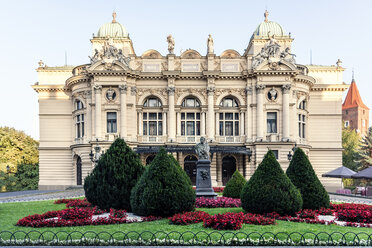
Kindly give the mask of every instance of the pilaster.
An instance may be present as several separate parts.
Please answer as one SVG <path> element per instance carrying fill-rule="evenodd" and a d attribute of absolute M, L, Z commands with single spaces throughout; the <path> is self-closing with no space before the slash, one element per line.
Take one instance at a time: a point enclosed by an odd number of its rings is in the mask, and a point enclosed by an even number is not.
<path fill-rule="evenodd" d="M 95 135 L 96 139 L 101 140 L 102 138 L 102 130 L 101 125 L 102 121 L 101 114 L 101 102 L 102 86 L 100 85 L 94 85 L 95 99 Z"/>
<path fill-rule="evenodd" d="M 291 87 L 290 83 L 282 86 L 283 93 L 282 110 L 283 108 L 282 115 L 283 113 L 283 118 L 282 129 L 283 127 L 282 134 L 282 141 L 289 141 L 289 95 Z"/>
<path fill-rule="evenodd" d="M 120 135 L 125 141 L 127 137 L 127 106 L 126 108 L 127 100 L 127 88 L 128 88 L 126 84 L 124 84 L 118 86 L 120 91 Z"/>
<path fill-rule="evenodd" d="M 257 114 L 256 112 L 257 119 L 257 124 L 256 128 L 257 132 L 257 136 L 256 141 L 263 141 L 264 129 L 264 115 L 263 110 L 264 94 L 264 90 L 266 87 L 265 85 L 259 84 L 260 85 L 256 85 L 257 93 Z"/>

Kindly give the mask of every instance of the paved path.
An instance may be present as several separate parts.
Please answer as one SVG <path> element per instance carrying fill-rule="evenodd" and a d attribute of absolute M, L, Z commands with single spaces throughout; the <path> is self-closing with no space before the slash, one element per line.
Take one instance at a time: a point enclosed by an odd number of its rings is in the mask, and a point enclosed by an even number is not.
<path fill-rule="evenodd" d="M 68 198 L 80 197 L 84 196 L 84 190 L 81 188 L 77 189 L 61 190 L 35 190 L 12 192 L 0 193 L 0 203 L 15 202 L 37 201 L 44 200 L 50 200 Z M 332 201 L 336 201 L 354 203 L 361 203 L 372 204 L 372 198 L 369 198 L 357 196 L 339 195 L 330 193 L 330 198 Z"/>
<path fill-rule="evenodd" d="M 9 192 L 5 193 L 0 193 L 0 203 L 15 202 L 37 201 L 44 200 L 51 200 L 67 198 L 81 197 L 84 196 L 84 190 L 82 189 L 72 189 L 68 190 L 55 190 L 41 191 L 37 190 L 29 191 Z"/>

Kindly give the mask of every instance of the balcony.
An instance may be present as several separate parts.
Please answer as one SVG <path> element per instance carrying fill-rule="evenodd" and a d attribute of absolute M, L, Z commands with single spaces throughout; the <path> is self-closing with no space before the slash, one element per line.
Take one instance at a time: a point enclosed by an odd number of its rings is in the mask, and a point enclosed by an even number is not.
<path fill-rule="evenodd" d="M 245 140 L 245 136 L 219 136 L 215 139 L 219 142 L 222 143 L 243 143 Z"/>
<path fill-rule="evenodd" d="M 138 136 L 138 142 L 149 143 L 164 143 L 166 140 L 166 136 L 149 136 L 146 135 L 142 136 Z"/>

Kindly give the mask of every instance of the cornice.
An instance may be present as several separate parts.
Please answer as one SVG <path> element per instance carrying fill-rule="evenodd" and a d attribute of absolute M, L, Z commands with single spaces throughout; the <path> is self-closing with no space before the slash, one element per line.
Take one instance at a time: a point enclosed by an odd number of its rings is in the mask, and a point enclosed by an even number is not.
<path fill-rule="evenodd" d="M 33 85 L 31 86 L 37 93 L 42 92 L 64 92 L 64 85 Z"/>
<path fill-rule="evenodd" d="M 343 84 L 317 84 L 319 85 L 314 85 L 311 89 L 311 91 L 344 91 L 348 89 L 349 87 L 349 85 Z"/>
<path fill-rule="evenodd" d="M 66 88 L 69 88 L 76 84 L 80 83 L 81 82 L 88 82 L 89 80 L 89 76 L 85 75 L 76 75 L 78 76 L 73 76 L 69 78 L 66 81 L 66 85 L 65 83 Z"/>

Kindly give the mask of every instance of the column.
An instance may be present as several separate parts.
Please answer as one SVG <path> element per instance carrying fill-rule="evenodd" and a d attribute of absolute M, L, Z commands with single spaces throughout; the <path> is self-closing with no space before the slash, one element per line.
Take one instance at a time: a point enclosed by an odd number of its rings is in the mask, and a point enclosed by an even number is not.
<path fill-rule="evenodd" d="M 177 136 L 181 136 L 181 113 L 179 112 L 176 113 L 177 117 L 177 124 L 176 122 L 177 130 Z"/>
<path fill-rule="evenodd" d="M 257 136 L 256 140 L 258 141 L 262 141 L 264 137 L 263 138 L 264 132 L 264 115 L 263 111 L 264 93 L 265 85 L 256 85 L 257 93 L 257 115 L 256 113 L 257 119 Z"/>
<path fill-rule="evenodd" d="M 119 85 L 120 95 L 120 136 L 125 140 L 126 140 L 127 134 L 127 108 L 126 104 L 127 90 L 127 85 Z"/>
<path fill-rule="evenodd" d="M 252 110 L 251 106 L 252 100 L 252 88 L 253 87 L 250 86 L 246 87 L 246 91 L 247 107 L 245 118 L 245 123 L 246 123 L 245 127 L 246 131 L 245 130 L 246 140 L 247 142 L 251 142 L 252 140 L 252 125 L 251 127 L 252 119 Z"/>
<path fill-rule="evenodd" d="M 204 137 L 205 137 L 206 132 L 205 134 L 206 127 L 204 126 L 206 126 L 205 119 L 205 112 L 203 112 L 205 111 L 201 112 L 201 124 L 200 122 L 201 126 L 201 136 Z"/>
<path fill-rule="evenodd" d="M 219 114 L 217 111 L 215 114 L 216 125 L 215 123 L 215 131 L 216 139 L 218 135 L 219 137 Z"/>
<path fill-rule="evenodd" d="M 283 93 L 282 110 L 283 115 L 282 120 L 283 118 L 282 126 L 283 130 L 282 131 L 282 141 L 289 141 L 289 94 L 291 87 L 290 83 L 282 86 Z"/>
<path fill-rule="evenodd" d="M 142 110 L 137 111 L 138 113 L 138 132 L 139 136 L 143 136 L 143 114 Z"/>
<path fill-rule="evenodd" d="M 95 136 L 98 140 L 102 139 L 102 134 L 101 121 L 102 123 L 101 114 L 101 100 L 102 86 L 100 85 L 96 85 L 94 86 L 95 96 Z"/>
<path fill-rule="evenodd" d="M 244 136 L 244 125 L 245 127 L 244 122 L 244 113 L 242 110 L 240 113 L 240 136 Z"/>
<path fill-rule="evenodd" d="M 222 186 L 222 159 L 221 152 L 220 154 L 219 152 L 215 154 L 216 158 L 216 166 L 217 178 L 217 182 L 218 186 Z"/>
<path fill-rule="evenodd" d="M 88 90 L 84 92 L 84 93 L 86 100 L 86 112 L 85 121 L 84 123 L 86 132 L 85 136 L 86 138 L 84 142 L 85 143 L 90 141 L 93 139 L 92 134 L 92 109 L 91 105 L 92 101 L 92 97 L 91 90 Z"/>
<path fill-rule="evenodd" d="M 175 87 L 168 87 L 167 89 L 168 91 L 169 100 L 169 104 L 168 123 L 168 141 L 175 141 L 175 130 L 176 132 L 175 125 L 175 105 L 174 101 Z"/>
<path fill-rule="evenodd" d="M 214 101 L 214 97 L 215 87 L 209 87 L 207 88 L 208 98 L 208 102 L 207 119 L 206 124 L 207 134 L 207 138 L 210 140 L 214 140 Z"/>
<path fill-rule="evenodd" d="M 163 125 L 162 128 L 163 126 L 162 130 L 163 136 L 166 136 L 167 134 L 167 113 L 165 112 L 163 112 L 163 116 L 162 120 L 163 124 L 162 122 Z"/>

